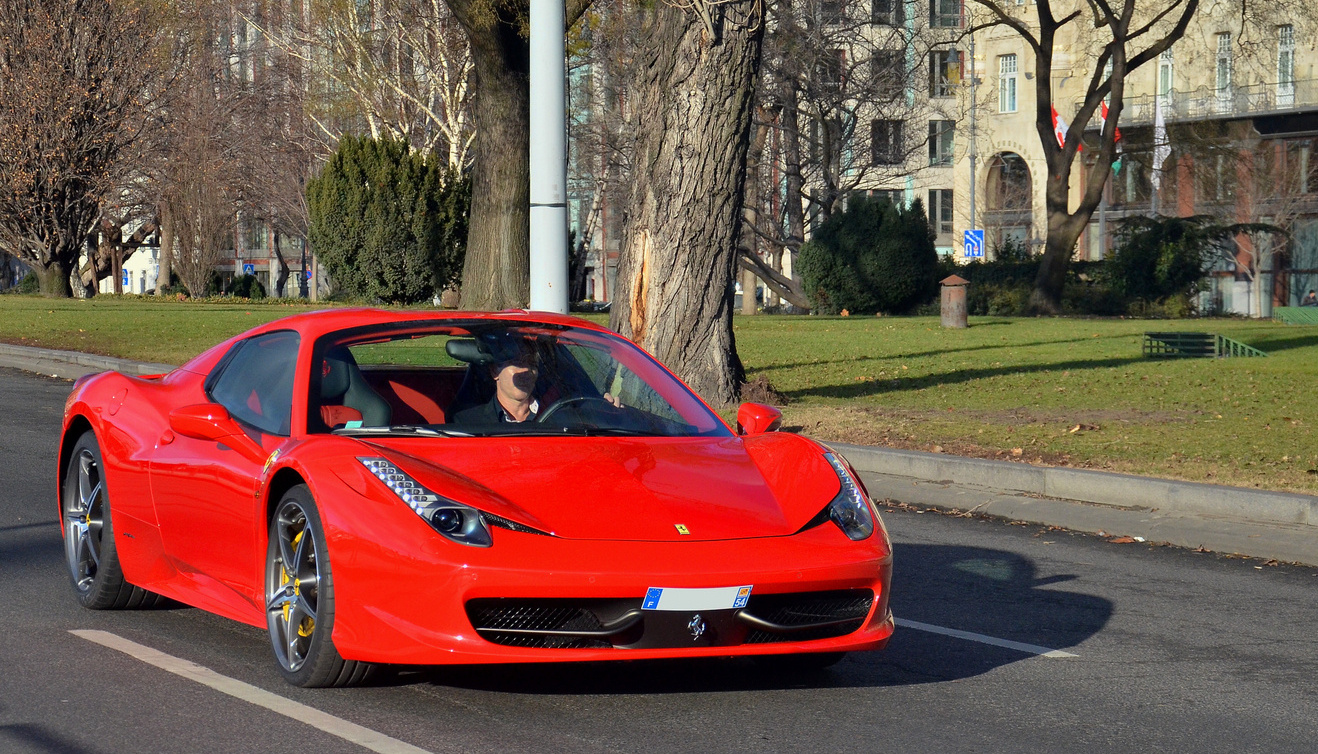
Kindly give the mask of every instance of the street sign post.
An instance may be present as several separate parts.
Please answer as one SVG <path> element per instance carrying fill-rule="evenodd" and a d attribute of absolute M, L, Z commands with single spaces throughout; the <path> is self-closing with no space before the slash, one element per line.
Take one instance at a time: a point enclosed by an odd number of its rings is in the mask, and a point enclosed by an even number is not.
<path fill-rule="evenodd" d="M 984 257 L 984 229 L 968 229 L 964 231 L 964 258 L 980 258 Z"/>
<path fill-rule="evenodd" d="M 242 271 L 244 275 L 253 275 L 255 272 L 255 263 L 244 263 L 242 266 Z"/>

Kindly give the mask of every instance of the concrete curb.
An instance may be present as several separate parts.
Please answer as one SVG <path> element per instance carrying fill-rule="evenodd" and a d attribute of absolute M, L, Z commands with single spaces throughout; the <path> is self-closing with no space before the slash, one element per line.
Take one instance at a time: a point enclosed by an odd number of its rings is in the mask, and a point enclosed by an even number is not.
<path fill-rule="evenodd" d="M 138 362 L 131 360 L 70 351 L 5 344 L 0 344 L 0 366 L 4 366 L 69 379 L 92 373 L 112 370 L 131 375 L 159 374 L 173 370 L 175 366 L 166 364 Z"/>
<path fill-rule="evenodd" d="M 1281 524 L 1301 524 L 1318 527 L 1318 497 L 1306 495 L 1142 477 L 1115 473 L 969 458 L 942 454 L 831 443 L 860 471 L 1068 500 L 1118 507 L 1220 516 Z"/>

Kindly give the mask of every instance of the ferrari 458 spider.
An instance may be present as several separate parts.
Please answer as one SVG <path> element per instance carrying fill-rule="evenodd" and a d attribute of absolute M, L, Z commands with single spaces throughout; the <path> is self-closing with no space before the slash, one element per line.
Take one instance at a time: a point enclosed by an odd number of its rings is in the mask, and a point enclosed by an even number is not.
<path fill-rule="evenodd" d="M 94 609 L 143 607 L 165 597 L 268 630 L 277 664 L 289 682 L 303 686 L 352 685 L 378 664 L 503 663 L 745 655 L 787 655 L 822 665 L 848 651 L 882 648 L 894 629 L 888 602 L 892 555 L 888 535 L 853 469 L 831 450 L 795 434 L 775 432 L 781 414 L 768 405 L 742 404 L 735 431 L 657 361 L 631 343 L 585 320 L 539 313 L 422 313 L 354 309 L 301 314 L 258 327 L 216 346 L 168 374 L 138 378 L 110 372 L 78 380 L 65 407 L 57 481 L 67 564 L 79 603 Z"/>

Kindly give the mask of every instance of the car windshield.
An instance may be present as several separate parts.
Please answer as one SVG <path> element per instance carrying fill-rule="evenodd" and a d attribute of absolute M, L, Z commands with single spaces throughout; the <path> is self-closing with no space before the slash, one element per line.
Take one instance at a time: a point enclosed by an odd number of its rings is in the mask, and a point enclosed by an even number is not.
<path fill-rule="evenodd" d="M 519 435 L 560 436 L 728 436 L 730 430 L 693 393 L 641 350 L 616 335 L 583 328 L 487 320 L 405 323 L 357 328 L 320 339 L 315 346 L 310 384 L 309 431 L 346 434 L 448 437 Z"/>

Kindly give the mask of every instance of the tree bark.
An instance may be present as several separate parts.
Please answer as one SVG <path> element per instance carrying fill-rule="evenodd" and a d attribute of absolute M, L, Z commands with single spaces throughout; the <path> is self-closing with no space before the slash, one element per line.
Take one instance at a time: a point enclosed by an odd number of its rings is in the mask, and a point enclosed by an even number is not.
<path fill-rule="evenodd" d="M 646 41 L 638 84 L 638 138 L 618 274 L 618 289 L 611 315 L 611 326 L 654 354 L 714 406 L 728 406 L 737 401 L 745 373 L 736 352 L 732 326 L 733 284 L 744 197 L 745 167 L 753 109 L 753 93 L 763 32 L 762 5 L 754 0 L 733 0 L 704 6 L 701 17 L 658 2 L 639 32 Z"/>
<path fill-rule="evenodd" d="M 279 232 L 275 231 L 273 234 L 273 249 L 279 265 L 279 271 L 276 278 L 275 285 L 275 297 L 284 299 L 287 280 L 290 274 L 290 268 L 282 253 Z"/>
<path fill-rule="evenodd" d="M 69 298 L 73 295 L 68 270 L 61 261 L 56 260 L 44 265 L 36 264 L 29 258 L 27 262 L 37 276 L 40 291 L 43 296 L 50 298 Z"/>
<path fill-rule="evenodd" d="M 467 247 L 461 284 L 461 308 L 491 310 L 526 307 L 529 299 L 529 44 L 522 32 L 529 6 L 525 0 L 491 3 L 480 0 L 445 0 L 466 33 L 471 50 L 475 91 L 472 196 Z M 567 0 L 566 21 L 569 26 L 584 12 L 589 0 Z"/>

